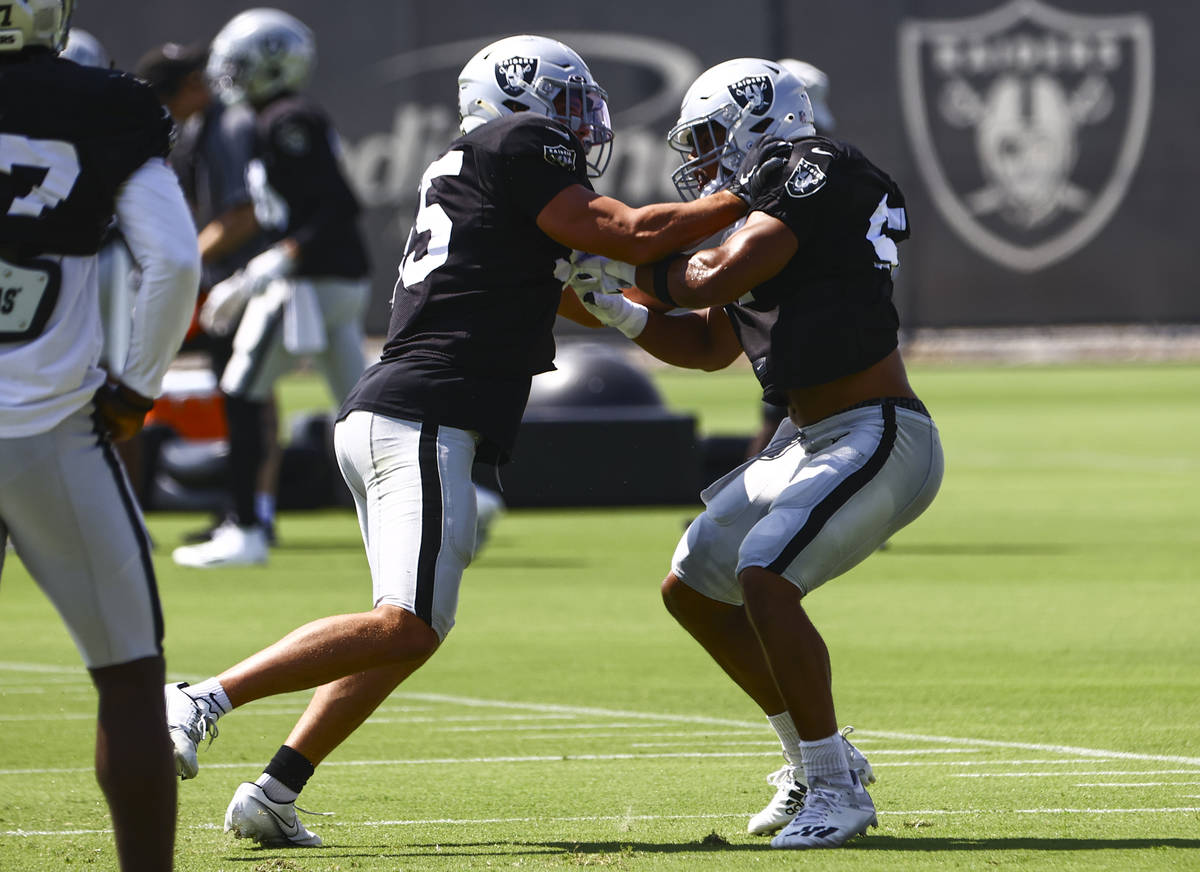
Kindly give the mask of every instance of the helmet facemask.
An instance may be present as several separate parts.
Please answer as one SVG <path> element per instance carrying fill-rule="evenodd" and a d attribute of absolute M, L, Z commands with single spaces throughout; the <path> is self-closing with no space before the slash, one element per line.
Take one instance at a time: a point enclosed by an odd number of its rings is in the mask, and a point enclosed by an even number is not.
<path fill-rule="evenodd" d="M 581 76 L 572 76 L 565 80 L 539 76 L 533 83 L 530 89 L 535 98 L 545 107 L 547 116 L 561 123 L 573 132 L 581 142 L 587 155 L 588 177 L 595 178 L 602 175 L 611 159 L 611 146 L 613 134 L 607 103 L 607 94 L 598 84 L 584 81 Z"/>
<path fill-rule="evenodd" d="M 730 129 L 736 125 L 739 108 L 734 104 L 725 104 L 706 116 L 676 125 L 668 134 L 668 144 L 681 155 L 681 165 L 672 174 L 671 178 L 682 199 L 690 200 L 724 187 L 732 178 L 744 152 L 737 148 L 736 138 L 730 135 Z"/>

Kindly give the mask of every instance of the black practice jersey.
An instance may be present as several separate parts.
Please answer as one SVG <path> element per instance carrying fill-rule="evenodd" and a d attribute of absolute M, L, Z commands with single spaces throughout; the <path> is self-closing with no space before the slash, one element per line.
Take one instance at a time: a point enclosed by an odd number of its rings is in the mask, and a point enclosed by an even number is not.
<path fill-rule="evenodd" d="M 903 196 L 895 182 L 850 145 L 821 137 L 807 137 L 795 142 L 784 182 L 754 207 L 786 223 L 800 244 L 793 258 L 779 273 L 753 290 L 753 298 L 724 307 L 770 403 L 786 403 L 786 390 L 822 384 L 867 368 L 897 348 L 898 315 L 892 301 L 892 271 L 898 264 L 897 243 L 910 235 Z"/>
<path fill-rule="evenodd" d="M 113 216 L 116 193 L 129 176 L 150 158 L 167 156 L 174 125 L 147 84 L 120 72 L 81 66 L 47 52 L 28 51 L 13 55 L 0 54 L 0 247 L 12 258 L 45 253 L 84 256 L 98 252 Z"/>
<path fill-rule="evenodd" d="M 368 262 L 365 246 L 356 221 L 361 209 L 340 168 L 336 135 L 327 116 L 316 104 L 301 95 L 283 95 L 258 111 L 254 161 L 249 172 L 251 192 L 260 224 L 267 230 L 296 240 L 301 250 L 296 276 L 331 276 L 360 279 L 368 274 Z"/>
<path fill-rule="evenodd" d="M 553 275 L 555 260 L 570 252 L 539 229 L 535 219 L 550 200 L 570 185 L 589 186 L 583 147 L 567 128 L 543 116 L 520 112 L 483 125 L 458 139 L 423 175 L 418 208 L 395 290 L 388 337 L 380 363 L 369 369 L 343 406 L 343 414 L 357 408 L 403 418 L 431 421 L 482 433 L 486 439 L 480 457 L 505 456 L 511 449 L 534 374 L 552 369 L 555 349 L 552 331 L 562 285 Z"/>

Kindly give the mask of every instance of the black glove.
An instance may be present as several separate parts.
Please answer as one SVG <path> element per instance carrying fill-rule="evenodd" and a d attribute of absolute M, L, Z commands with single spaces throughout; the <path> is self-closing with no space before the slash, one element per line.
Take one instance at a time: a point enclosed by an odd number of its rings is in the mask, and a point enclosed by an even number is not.
<path fill-rule="evenodd" d="M 100 387 L 94 396 L 95 418 L 102 432 L 106 433 L 114 441 L 119 442 L 130 438 L 135 435 L 142 429 L 145 417 L 154 405 L 154 400 L 141 395 L 119 382 L 109 381 Z"/>
<path fill-rule="evenodd" d="M 729 190 L 741 199 L 750 209 L 760 197 L 768 194 L 782 183 L 783 176 L 792 154 L 793 143 L 777 138 L 763 138 L 751 148 L 742 161 Z"/>

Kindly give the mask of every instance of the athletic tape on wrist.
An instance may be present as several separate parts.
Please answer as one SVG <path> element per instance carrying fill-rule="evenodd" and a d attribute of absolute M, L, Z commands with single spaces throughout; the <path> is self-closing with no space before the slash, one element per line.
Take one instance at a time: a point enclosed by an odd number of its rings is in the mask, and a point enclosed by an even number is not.
<path fill-rule="evenodd" d="M 653 294 L 659 299 L 673 307 L 679 308 L 678 304 L 671 295 L 668 288 L 668 272 L 670 267 L 678 257 L 672 255 L 654 263 L 652 272 L 653 280 Z"/>

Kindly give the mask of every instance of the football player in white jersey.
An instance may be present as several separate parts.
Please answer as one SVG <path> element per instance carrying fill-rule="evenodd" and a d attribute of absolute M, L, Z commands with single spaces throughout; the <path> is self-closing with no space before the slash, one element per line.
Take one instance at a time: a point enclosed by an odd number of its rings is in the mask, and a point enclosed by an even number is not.
<path fill-rule="evenodd" d="M 726 191 L 694 201 L 633 208 L 593 191 L 590 180 L 604 170 L 611 136 L 606 95 L 577 53 L 555 40 L 527 35 L 505 38 L 482 49 L 463 69 L 459 79 L 461 135 L 426 170 L 394 297 L 389 332 L 380 360 L 363 374 L 342 405 L 335 429 L 335 448 L 343 475 L 354 497 L 373 582 L 371 610 L 313 621 L 244 661 L 197 685 L 166 687 L 169 720 L 181 777 L 197 775 L 196 746 L 218 718 L 232 708 L 270 695 L 317 686 L 308 708 L 259 778 L 239 786 L 226 812 L 226 829 L 269 845 L 317 845 L 322 841 L 298 820 L 294 802 L 316 768 L 404 680 L 432 656 L 454 624 L 460 581 L 476 547 L 476 494 L 470 474 L 475 459 L 501 463 L 512 453 L 533 375 L 553 369 L 555 311 L 585 314 L 575 294 L 564 291 L 554 267 L 573 248 L 594 248 L 645 263 L 703 240 L 745 213 L 756 179 L 740 195 Z"/>
<path fill-rule="evenodd" d="M 725 367 L 744 352 L 763 388 L 764 400 L 787 405 L 788 413 L 763 451 L 701 492 L 706 509 L 689 527 L 677 547 L 662 591 L 668 610 L 763 711 L 779 736 L 788 764 L 770 779 L 779 789 L 773 801 L 748 824 L 752 834 L 784 829 L 770 843 L 779 848 L 838 847 L 876 823 L 874 805 L 864 786 L 874 779 L 867 761 L 837 729 L 827 647 L 802 606 L 802 598 L 853 567 L 930 505 L 942 480 L 942 454 L 937 429 L 909 383 L 898 347 L 898 317 L 892 301 L 892 273 L 898 264 L 897 244 L 909 235 L 903 195 L 893 181 L 851 145 L 815 134 L 810 101 L 801 82 L 776 62 L 742 57 L 704 72 L 687 92 L 668 142 L 684 156 L 674 178 L 683 197 L 736 183 L 743 162 L 776 181 L 754 199 L 746 222 L 717 246 L 638 268 L 575 252 L 569 278 L 590 312 L 669 364 L 709 370 Z M 777 175 L 762 169 L 773 162 L 782 168 Z M 692 311 L 667 317 L 676 307 Z"/>
<path fill-rule="evenodd" d="M 169 147 L 172 126 L 148 86 L 116 71 L 82 66 L 57 56 L 68 30 L 73 0 L 12 0 L 0 24 L 0 95 L 0 234 L 0 540 L 9 535 L 20 559 L 61 615 L 98 689 L 99 705 L 95 761 L 98 780 L 108 802 L 122 871 L 172 869 L 175 822 L 175 787 L 161 691 L 164 674 L 162 617 L 148 539 L 142 518 L 111 443 L 137 433 L 186 330 L 198 288 L 199 260 L 191 219 L 175 177 L 163 159 Z M 117 380 L 98 367 L 102 344 L 96 254 L 114 213 L 144 276 L 134 304 L 129 346 Z"/>

